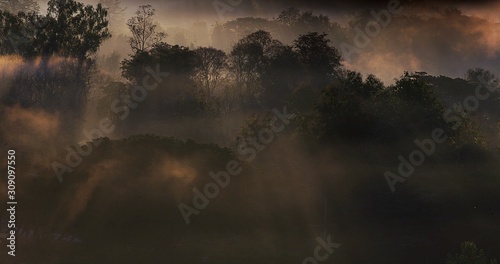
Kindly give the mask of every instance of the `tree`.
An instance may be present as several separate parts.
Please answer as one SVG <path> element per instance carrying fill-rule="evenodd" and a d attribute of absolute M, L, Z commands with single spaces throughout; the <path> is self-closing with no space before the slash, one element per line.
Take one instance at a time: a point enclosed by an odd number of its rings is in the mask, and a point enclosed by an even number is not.
<path fill-rule="evenodd" d="M 273 56 L 276 47 L 280 46 L 283 44 L 281 42 L 275 39 L 273 39 L 270 33 L 266 31 L 260 30 L 259 30 L 246 36 L 237 43 L 241 45 L 250 44 L 251 44 L 257 45 L 262 51 L 262 55 L 269 58 L 269 57 Z"/>
<path fill-rule="evenodd" d="M 117 81 L 108 81 L 103 84 L 98 88 L 101 95 L 96 101 L 97 102 L 95 108 L 98 114 L 102 117 L 108 118 L 113 121 L 119 120 L 119 114 L 111 110 L 114 110 L 109 106 L 112 106 L 114 101 L 122 95 L 130 95 L 130 88 L 127 84 Z"/>
<path fill-rule="evenodd" d="M 111 35 L 108 29 L 107 12 L 100 3 L 95 7 L 71 0 L 49 0 L 48 6 L 47 16 L 49 20 L 48 25 L 37 35 L 35 44 L 38 48 L 37 52 L 47 56 L 56 55 L 75 57 L 82 61 L 90 57 L 90 55 L 95 54 L 103 41 L 111 37 Z"/>
<path fill-rule="evenodd" d="M 0 55 L 23 54 L 26 50 L 29 45 L 29 40 L 32 36 L 32 32 L 28 31 L 27 26 L 25 20 L 26 15 L 22 14 L 15 15 L 11 13 L 0 10 Z"/>
<path fill-rule="evenodd" d="M 454 135 L 458 132 L 453 130 L 450 124 L 443 119 L 443 115 L 445 111 L 444 107 L 435 93 L 433 86 L 419 79 L 403 76 L 402 78 L 396 81 L 395 85 L 389 87 L 391 94 L 395 96 L 395 103 L 392 105 L 397 108 L 396 115 L 399 121 L 393 124 L 400 129 L 395 129 L 403 132 L 404 130 L 418 133 L 424 133 L 431 131 L 437 127 L 444 129 L 449 136 Z M 407 122 L 407 120 L 411 120 L 413 128 L 408 126 L 407 124 L 402 124 L 402 122 Z"/>
<path fill-rule="evenodd" d="M 498 79 L 494 74 L 489 71 L 482 68 L 477 68 L 475 69 L 469 69 L 466 74 L 466 79 L 470 82 L 475 85 L 496 85 L 500 84 Z"/>
<path fill-rule="evenodd" d="M 488 260 L 483 250 L 478 249 L 475 243 L 467 241 L 461 244 L 461 250 L 460 254 L 456 254 L 455 256 L 448 255 L 446 262 L 446 264 L 495 264 L 498 262 L 494 259 Z"/>
<path fill-rule="evenodd" d="M 376 77 L 375 75 L 371 74 L 369 74 L 364 83 L 360 92 L 361 93 L 365 96 L 368 97 L 374 96 L 380 93 L 384 90 L 384 85 L 381 80 Z"/>
<path fill-rule="evenodd" d="M 57 55 L 76 59 L 74 74 L 75 89 L 74 93 L 68 94 L 75 105 L 79 109 L 83 109 L 83 105 L 87 98 L 89 75 L 95 61 L 92 55 L 96 53 L 103 41 L 111 37 L 111 35 L 108 29 L 107 11 L 99 4 L 95 7 L 71 0 L 50 0 L 48 3 L 47 17 L 49 18 L 48 26 L 43 29 L 39 34 L 42 46 L 39 52 L 47 58 L 52 55 Z M 43 36 L 47 36 L 44 42 Z M 46 64 L 47 60 L 43 62 Z"/>
<path fill-rule="evenodd" d="M 0 0 L 0 10 L 6 11 L 12 13 L 12 14 L 16 14 L 19 12 L 29 13 L 33 12 L 38 13 L 40 8 L 37 2 L 36 2 L 32 0 Z"/>
<path fill-rule="evenodd" d="M 233 48 L 230 54 L 230 65 L 235 81 L 237 88 L 240 89 L 242 102 L 250 102 L 250 104 L 258 104 L 264 89 L 262 83 L 262 77 L 267 68 L 272 57 L 276 55 L 282 43 L 272 38 L 270 33 L 265 31 L 260 30 L 253 33 L 240 40 Z"/>
<path fill-rule="evenodd" d="M 300 35 L 298 39 L 294 41 L 294 49 L 298 54 L 300 60 L 304 67 L 307 81 L 311 84 L 319 89 L 321 89 L 331 81 L 334 77 L 336 72 L 341 65 L 342 58 L 338 50 L 328 44 L 331 42 L 326 38 L 327 34 L 322 34 L 314 32 L 304 35 Z"/>
<path fill-rule="evenodd" d="M 299 82 L 301 69 L 298 56 L 291 46 L 283 45 L 278 45 L 273 48 L 272 56 L 268 57 L 268 62 L 264 68 L 262 80 L 263 90 L 262 101 L 266 108 L 280 107 L 285 104 L 291 94 Z"/>
<path fill-rule="evenodd" d="M 315 119 L 312 128 L 313 133 L 321 139 L 327 141 L 340 139 L 343 140 L 350 140 L 358 142 L 364 140 L 378 140 L 385 135 L 379 131 L 379 127 L 385 125 L 386 120 L 380 120 L 380 111 L 388 107 L 384 104 L 378 104 L 380 99 L 369 95 L 378 89 L 384 89 L 384 85 L 373 76 L 369 76 L 364 82 L 360 73 L 347 70 L 340 73 L 340 82 L 322 91 L 320 101 L 314 111 Z"/>
<path fill-rule="evenodd" d="M 214 47 L 224 50 L 229 50 L 232 48 L 233 44 L 238 42 L 239 40 L 252 33 L 260 30 L 272 32 L 275 32 L 276 23 L 267 19 L 263 18 L 247 17 L 243 17 L 232 20 L 222 24 L 216 22 L 213 28 L 211 36 L 211 42 Z"/>
<path fill-rule="evenodd" d="M 77 2 L 73 0 L 49 0 L 47 12 L 45 16 L 34 13 L 26 14 L 22 13 L 4 20 L 0 14 L 1 24 L 7 25 L 12 32 L 22 35 L 24 44 L 16 46 L 15 53 L 24 56 L 28 64 L 32 58 L 42 58 L 35 68 L 26 67 L 21 69 L 16 77 L 16 88 L 9 91 L 9 100 L 22 103 L 27 106 L 39 105 L 48 109 L 64 109 L 63 113 L 74 114 L 73 118 L 78 118 L 83 112 L 87 97 L 90 78 L 94 63 L 93 56 L 97 51 L 104 40 L 111 36 L 108 30 L 107 13 L 100 4 L 95 7 Z M 37 25 L 44 25 L 38 28 Z"/>
<path fill-rule="evenodd" d="M 137 15 L 128 20 L 127 25 L 131 32 L 132 36 L 129 41 L 131 47 L 134 52 L 140 52 L 147 51 L 157 44 L 159 44 L 167 35 L 163 32 L 157 31 L 158 27 L 152 19 L 155 13 L 155 9 L 153 9 L 151 5 L 143 5 L 138 8 L 135 14 Z"/>
<path fill-rule="evenodd" d="M 151 92 L 151 97 L 146 105 L 142 106 L 140 111 L 149 111 L 150 114 L 156 112 L 162 115 L 173 114 L 196 114 L 205 109 L 205 103 L 202 99 L 193 81 L 193 77 L 195 73 L 196 61 L 196 56 L 195 52 L 186 47 L 175 45 L 174 46 L 164 43 L 159 43 L 147 51 L 135 53 L 129 59 L 125 59 L 122 63 L 122 76 L 131 81 L 132 85 L 142 85 L 144 78 L 148 74 L 146 69 L 149 67 L 155 69 L 157 66 L 163 72 L 168 72 L 169 76 L 163 82 L 158 84 L 158 88 Z M 133 112 L 139 114 L 138 110 Z"/>
<path fill-rule="evenodd" d="M 215 89 L 221 82 L 224 76 L 224 71 L 227 66 L 227 55 L 223 51 L 213 48 L 202 48 L 204 47 L 194 50 L 196 58 L 196 68 L 195 77 L 202 85 L 205 99 L 208 103 L 211 99 Z"/>
<path fill-rule="evenodd" d="M 306 34 L 310 32 L 323 32 L 327 33 L 331 36 L 331 40 L 336 41 L 335 45 L 345 40 L 343 31 L 340 25 L 330 20 L 329 17 L 322 15 L 316 15 L 311 12 L 302 12 L 298 9 L 292 7 L 282 11 L 278 17 L 272 21 L 276 23 L 276 29 L 272 31 L 276 37 L 285 43 L 292 42 L 296 36 Z"/>
<path fill-rule="evenodd" d="M 481 135 L 478 125 L 472 120 L 470 114 L 460 105 L 455 105 L 446 109 L 436 94 L 435 86 L 427 82 L 420 78 L 405 74 L 401 79 L 397 80 L 395 85 L 389 87 L 388 89 L 391 95 L 395 96 L 394 101 L 390 106 L 394 108 L 392 116 L 396 117 L 397 122 L 394 122 L 394 126 L 399 128 L 394 130 L 411 131 L 417 136 L 419 132 L 426 133 L 436 128 L 442 128 L 449 137 L 449 143 L 453 145 L 458 146 L 465 144 L 484 144 L 484 139 Z M 408 120 L 412 120 L 412 127 L 402 123 Z"/>
<path fill-rule="evenodd" d="M 404 76 L 399 80 L 397 80 L 395 85 L 391 87 L 394 93 L 400 98 L 409 102 L 412 102 L 413 105 L 418 105 L 430 110 L 431 109 L 440 109 L 441 105 L 438 98 L 435 94 L 433 86 L 421 80 L 411 77 Z"/>
<path fill-rule="evenodd" d="M 281 12 L 277 19 L 276 18 L 277 23 L 286 27 L 292 27 L 296 25 L 296 24 L 299 20 L 301 16 L 301 11 L 293 7 L 291 7 Z"/>

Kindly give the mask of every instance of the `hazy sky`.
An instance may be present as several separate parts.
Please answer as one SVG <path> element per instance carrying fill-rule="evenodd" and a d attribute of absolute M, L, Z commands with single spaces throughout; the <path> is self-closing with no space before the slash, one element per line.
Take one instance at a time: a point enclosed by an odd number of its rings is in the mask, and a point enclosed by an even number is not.
<path fill-rule="evenodd" d="M 468 22 L 452 21 L 441 19 L 439 23 L 449 24 L 453 32 L 447 31 L 448 38 L 435 37 L 432 29 L 438 27 L 421 24 L 416 25 L 400 34 L 412 39 L 401 43 L 409 48 L 391 49 L 380 45 L 363 51 L 358 61 L 346 65 L 365 74 L 374 73 L 386 82 L 392 82 L 393 78 L 397 77 L 405 70 L 415 71 L 424 70 L 432 74 L 442 74 L 454 77 L 462 77 L 468 68 L 479 67 L 485 67 L 498 74 L 500 33 L 500 25 L 487 25 L 481 22 L 481 28 Z M 177 27 L 190 28 L 194 22 L 201 21 L 207 22 L 209 26 L 239 17 L 248 17 L 246 16 L 273 18 L 286 8 L 295 7 L 303 11 L 312 11 L 316 14 L 326 14 L 334 21 L 345 25 L 356 11 L 375 9 L 385 9 L 390 1 L 397 0 L 352 0 L 348 1 L 332 0 L 183 0 L 122 0 L 122 6 L 127 7 L 125 18 L 130 18 L 140 5 L 151 4 L 157 11 L 156 19 L 163 29 Z M 401 0 L 401 5 L 405 7 L 426 6 L 417 12 L 429 12 L 431 6 L 450 7 L 456 7 L 467 15 L 483 18 L 495 23 L 500 23 L 500 1 L 484 0 L 433 1 L 423 0 Z M 111 42 L 107 43 L 101 50 L 124 50 Z M 224 5 L 230 8 L 222 17 L 218 15 L 216 6 L 222 9 Z M 79 0 L 89 4 L 96 4 L 100 0 Z M 45 11 L 47 1 L 43 1 L 41 9 Z M 167 39 L 172 44 L 179 44 L 172 39 Z M 463 50 L 456 54 L 448 50 Z M 416 36 L 410 33 L 419 31 Z M 449 27 L 441 25 L 442 30 Z M 455 38 L 450 35 L 455 33 Z"/>
<path fill-rule="evenodd" d="M 219 21 L 215 4 L 227 4 L 234 9 L 230 12 L 225 12 L 225 18 L 228 19 L 239 16 L 250 16 L 273 17 L 277 15 L 280 11 L 289 7 L 296 7 L 305 10 L 309 10 L 326 14 L 334 17 L 339 13 L 349 13 L 358 10 L 374 8 L 385 8 L 390 0 L 352 0 L 348 1 L 340 0 L 310 0 L 306 1 L 302 0 L 238 0 L 151 0 L 147 1 L 139 0 L 122 0 L 123 5 L 128 7 L 127 12 L 131 14 L 141 5 L 150 4 L 162 15 L 164 20 L 172 23 L 176 22 L 180 24 L 199 19 Z M 402 5 L 410 3 L 441 5 L 458 7 L 465 12 L 471 12 L 476 15 L 489 18 L 491 20 L 500 22 L 498 14 L 500 11 L 500 1 L 494 0 L 448 0 L 440 1 L 418 0 L 400 0 Z M 100 0 L 79 0 L 82 2 L 94 4 Z M 45 10 L 47 1 L 39 1 L 43 11 Z M 230 6 L 232 2 L 235 6 Z"/>

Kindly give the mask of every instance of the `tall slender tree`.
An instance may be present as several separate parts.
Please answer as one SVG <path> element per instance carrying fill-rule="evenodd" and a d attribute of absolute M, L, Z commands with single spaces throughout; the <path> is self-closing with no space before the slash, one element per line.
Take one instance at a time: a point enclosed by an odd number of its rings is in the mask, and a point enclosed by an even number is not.
<path fill-rule="evenodd" d="M 158 25 L 153 21 L 153 17 L 155 14 L 155 9 L 153 9 L 151 5 L 141 5 L 138 9 L 133 17 L 128 20 L 127 25 L 131 32 L 132 36 L 129 41 L 131 47 L 133 51 L 137 53 L 147 51 L 153 47 L 161 42 L 167 35 L 163 32 L 158 30 Z"/>
<path fill-rule="evenodd" d="M 203 47 L 195 50 L 196 64 L 195 78 L 201 83 L 203 90 L 203 94 L 207 102 L 211 101 L 214 92 L 217 87 L 223 79 L 224 75 L 224 71 L 227 66 L 227 55 L 221 50 L 213 48 L 207 48 Z"/>

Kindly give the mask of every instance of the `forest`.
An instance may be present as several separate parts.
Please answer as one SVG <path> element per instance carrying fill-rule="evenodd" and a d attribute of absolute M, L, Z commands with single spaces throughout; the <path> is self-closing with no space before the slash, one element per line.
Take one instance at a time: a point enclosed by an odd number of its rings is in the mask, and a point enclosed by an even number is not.
<path fill-rule="evenodd" d="M 16 228 L 9 226 L 9 210 L 0 212 L 0 263 L 394 263 L 495 264 L 500 257 L 500 142 L 499 81 L 500 51 L 491 38 L 500 36 L 500 25 L 453 7 L 392 1 L 378 9 L 359 10 L 345 19 L 288 6 L 271 17 L 241 16 L 214 23 L 193 19 L 192 27 L 166 26 L 161 22 L 163 14 L 152 4 L 143 3 L 127 6 L 119 0 L 101 0 L 94 4 L 72 0 L 48 0 L 45 10 L 34 0 L 0 1 L 0 132 L 2 175 L 14 174 L 6 152 L 15 151 Z M 6 175 L 0 184 L 1 203 L 11 195 Z M 9 255 L 10 231 L 16 231 L 16 256 Z M 365 38 L 366 46 L 359 46 L 356 40 Z"/>

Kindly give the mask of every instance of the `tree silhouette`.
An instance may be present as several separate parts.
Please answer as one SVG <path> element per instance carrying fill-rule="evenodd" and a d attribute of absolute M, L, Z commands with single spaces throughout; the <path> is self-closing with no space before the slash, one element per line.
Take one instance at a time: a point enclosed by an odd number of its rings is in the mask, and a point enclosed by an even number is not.
<path fill-rule="evenodd" d="M 107 12 L 100 4 L 95 7 L 77 2 L 73 0 L 49 0 L 47 12 L 45 16 L 34 13 L 26 14 L 20 13 L 16 16 L 0 14 L 0 24 L 8 26 L 2 30 L 14 32 L 23 37 L 22 41 L 8 52 L 24 56 L 29 64 L 32 58 L 41 58 L 37 67 L 33 68 L 27 67 L 20 70 L 17 76 L 16 89 L 11 89 L 9 93 L 9 100 L 22 103 L 27 106 L 39 105 L 51 110 L 56 108 L 63 109 L 65 113 L 79 117 L 83 112 L 89 88 L 89 82 L 94 63 L 93 57 L 104 40 L 110 37 L 108 29 Z M 7 51 L 3 42 L 1 52 Z"/>
<path fill-rule="evenodd" d="M 6 55 L 13 54 L 23 54 L 29 46 L 29 41 L 32 37 L 32 32 L 29 32 L 26 26 L 25 20 L 26 16 L 25 14 L 21 14 L 15 15 L 11 13 L 0 10 L 0 54 Z"/>
<path fill-rule="evenodd" d="M 48 4 L 47 16 L 49 20 L 47 27 L 40 31 L 35 42 L 39 48 L 38 52 L 45 56 L 56 55 L 75 57 L 82 61 L 88 58 L 98 50 L 103 41 L 111 37 L 108 28 L 107 11 L 99 4 L 95 7 L 71 0 L 50 0 Z"/>
<path fill-rule="evenodd" d="M 469 69 L 466 74 L 466 80 L 467 80 L 475 85 L 490 86 L 497 86 L 499 85 L 499 81 L 497 77 L 494 74 L 487 70 L 482 68 L 478 68 L 474 69 Z"/>
<path fill-rule="evenodd" d="M 323 32 L 327 33 L 331 36 L 331 40 L 337 44 L 344 40 L 343 36 L 344 34 L 340 25 L 330 20 L 329 17 L 322 15 L 316 15 L 311 12 L 302 12 L 298 9 L 292 7 L 282 11 L 278 17 L 274 20 L 275 28 L 273 31 L 276 37 L 285 43 L 292 42 L 297 36 L 306 34 L 310 32 Z"/>
<path fill-rule="evenodd" d="M 340 74 L 340 82 L 325 89 L 321 94 L 321 100 L 313 112 L 315 116 L 312 128 L 313 133 L 321 139 L 326 141 L 345 140 L 361 141 L 364 140 L 377 140 L 384 135 L 377 131 L 378 127 L 388 120 L 379 121 L 380 116 L 376 116 L 385 105 L 378 105 L 379 98 L 374 97 L 368 97 L 365 91 L 377 90 L 384 86 L 372 76 L 363 81 L 361 74 L 353 71 L 345 71 Z"/>
<path fill-rule="evenodd" d="M 196 57 L 196 70 L 195 77 L 201 84 L 203 88 L 204 97 L 207 102 L 211 101 L 214 91 L 221 82 L 224 76 L 224 71 L 227 67 L 227 55 L 223 51 L 212 48 L 202 48 L 204 47 L 194 50 Z"/>
<path fill-rule="evenodd" d="M 288 27 L 292 27 L 296 25 L 296 24 L 299 20 L 301 16 L 301 12 L 298 8 L 291 7 L 281 12 L 279 16 L 275 20 L 281 25 Z"/>
<path fill-rule="evenodd" d="M 327 34 L 321 34 L 316 32 L 312 32 L 305 35 L 301 35 L 298 39 L 294 41 L 294 48 L 298 54 L 301 62 L 304 66 L 306 76 L 308 81 L 315 87 L 321 89 L 331 81 L 334 77 L 336 72 L 341 65 L 341 55 L 337 49 L 329 45 L 330 41 L 326 38 Z"/>
<path fill-rule="evenodd" d="M 264 89 L 262 85 L 262 76 L 266 69 L 270 60 L 276 53 L 278 47 L 282 46 L 281 42 L 273 39 L 270 33 L 265 31 L 260 30 L 249 35 L 240 40 L 233 48 L 230 54 L 230 63 L 233 74 L 234 74 L 236 87 L 240 90 L 242 102 L 246 102 L 251 104 L 258 104 L 261 96 Z"/>
<path fill-rule="evenodd" d="M 186 47 L 175 45 L 173 46 L 162 42 L 154 46 L 148 51 L 135 53 L 129 59 L 125 59 L 122 63 L 122 76 L 131 81 L 133 85 L 142 85 L 144 77 L 149 73 L 145 70 L 149 67 L 154 69 L 158 67 L 163 72 L 169 72 L 169 77 L 159 84 L 158 88 L 151 92 L 152 96 L 148 100 L 148 104 L 141 107 L 141 111 L 134 111 L 134 114 L 138 114 L 142 111 L 150 110 L 158 113 L 162 115 L 175 114 L 189 115 L 198 113 L 205 109 L 205 104 L 193 80 L 196 71 L 197 61 L 195 52 Z"/>
<path fill-rule="evenodd" d="M 276 45 L 273 49 L 272 56 L 268 57 L 268 62 L 263 72 L 262 83 L 264 90 L 262 96 L 262 102 L 267 108 L 278 107 L 285 104 L 289 96 L 296 87 L 300 81 L 301 75 L 301 68 L 298 55 L 291 46 L 283 45 Z"/>
<path fill-rule="evenodd" d="M 129 41 L 131 47 L 134 52 L 141 52 L 146 51 L 150 49 L 154 46 L 162 41 L 166 36 L 165 32 L 158 31 L 158 27 L 152 19 L 155 13 L 155 9 L 153 9 L 151 5 L 141 5 L 138 9 L 133 17 L 128 20 L 127 25 L 131 32 L 132 36 Z"/>
<path fill-rule="evenodd" d="M 449 255 L 446 261 L 446 264 L 495 264 L 498 262 L 495 260 L 489 260 L 486 256 L 483 250 L 478 249 L 474 242 L 466 241 L 461 244 L 461 252 L 453 256 Z"/>

